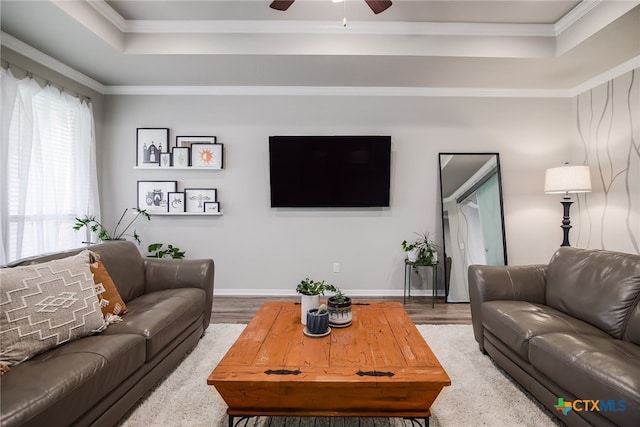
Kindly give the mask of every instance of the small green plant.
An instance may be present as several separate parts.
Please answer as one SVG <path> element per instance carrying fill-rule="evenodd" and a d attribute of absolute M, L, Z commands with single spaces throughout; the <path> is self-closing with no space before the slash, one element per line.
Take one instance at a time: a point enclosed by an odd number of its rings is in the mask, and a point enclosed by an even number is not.
<path fill-rule="evenodd" d="M 338 304 L 344 304 L 350 298 L 343 294 L 343 292 L 338 288 L 336 288 L 335 293 L 330 299 L 330 303 L 331 302 Z"/>
<path fill-rule="evenodd" d="M 148 257 L 153 258 L 162 258 L 168 256 L 174 259 L 183 259 L 185 256 L 185 251 L 182 251 L 178 248 L 170 244 L 167 245 L 167 248 L 163 248 L 164 244 L 162 243 L 153 243 L 149 245 L 147 249 L 149 253 Z"/>
<path fill-rule="evenodd" d="M 129 209 L 126 208 L 112 231 L 110 231 L 92 215 L 87 215 L 83 218 L 75 218 L 76 222 L 72 228 L 77 231 L 85 227 L 86 227 L 94 233 L 96 233 L 98 240 L 102 241 L 115 240 L 122 240 L 129 236 L 139 244 L 141 243 L 140 237 L 134 229 L 132 233 L 128 233 L 129 229 L 138 218 L 143 217 L 150 221 L 150 215 L 146 212 L 148 211 L 137 208 L 132 208 L 137 212 L 131 221 L 129 221 L 125 227 L 119 230 L 123 220 Z"/>
<path fill-rule="evenodd" d="M 322 304 L 318 307 L 317 312 L 314 313 L 318 315 L 320 315 L 326 313 L 327 313 L 328 310 L 326 305 L 324 304 Z"/>
<path fill-rule="evenodd" d="M 296 292 L 303 295 L 324 295 L 324 292 L 327 291 L 335 292 L 338 290 L 331 284 L 325 283 L 325 281 L 316 282 L 311 279 L 307 277 L 298 284 L 296 288 Z"/>

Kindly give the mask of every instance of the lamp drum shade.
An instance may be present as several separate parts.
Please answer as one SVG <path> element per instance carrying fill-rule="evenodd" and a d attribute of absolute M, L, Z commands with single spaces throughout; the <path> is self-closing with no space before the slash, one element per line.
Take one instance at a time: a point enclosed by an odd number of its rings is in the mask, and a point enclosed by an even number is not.
<path fill-rule="evenodd" d="M 582 193 L 591 191 L 591 184 L 589 166 L 585 165 L 566 165 L 560 167 L 550 168 L 546 170 L 545 177 L 545 184 L 544 191 L 549 194 L 560 193 Z"/>

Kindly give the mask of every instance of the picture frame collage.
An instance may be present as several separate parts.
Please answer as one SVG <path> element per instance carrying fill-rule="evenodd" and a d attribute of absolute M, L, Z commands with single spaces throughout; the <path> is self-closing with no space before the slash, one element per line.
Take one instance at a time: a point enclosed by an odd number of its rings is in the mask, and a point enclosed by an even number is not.
<path fill-rule="evenodd" d="M 217 142 L 217 136 L 176 136 L 174 144 L 170 147 L 169 128 L 136 128 L 136 168 L 173 168 L 186 169 L 190 168 L 220 170 L 224 168 L 224 145 Z"/>
<path fill-rule="evenodd" d="M 174 214 L 189 214 L 218 215 L 222 214 L 219 203 L 217 199 L 218 192 L 216 188 L 185 188 L 181 191 L 178 191 L 178 182 L 174 180 L 137 180 L 137 208 L 145 210 L 151 214 L 165 213 Z"/>

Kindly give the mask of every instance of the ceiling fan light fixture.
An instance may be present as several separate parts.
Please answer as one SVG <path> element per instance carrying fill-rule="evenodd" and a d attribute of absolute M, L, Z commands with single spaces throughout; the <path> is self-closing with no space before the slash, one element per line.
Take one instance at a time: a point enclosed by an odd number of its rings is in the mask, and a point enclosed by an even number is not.
<path fill-rule="evenodd" d="M 389 8 L 393 3 L 389 0 L 364 0 L 374 13 L 374 14 L 378 14 L 384 11 Z M 273 0 L 269 7 L 276 10 L 285 11 L 293 4 L 295 0 Z M 343 0 L 331 0 L 335 2 L 345 1 Z"/>
<path fill-rule="evenodd" d="M 364 0 L 367 4 L 375 14 L 379 14 L 387 9 L 392 5 L 392 1 L 388 1 L 370 0 Z"/>
<path fill-rule="evenodd" d="M 273 9 L 281 11 L 285 11 L 293 4 L 295 0 L 273 0 L 269 7 Z"/>

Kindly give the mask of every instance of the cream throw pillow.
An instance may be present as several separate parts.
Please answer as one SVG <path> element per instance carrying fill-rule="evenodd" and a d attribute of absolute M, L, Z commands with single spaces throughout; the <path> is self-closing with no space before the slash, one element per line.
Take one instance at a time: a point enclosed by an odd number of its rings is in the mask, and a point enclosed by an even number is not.
<path fill-rule="evenodd" d="M 90 267 L 89 251 L 85 250 L 77 255 L 62 259 L 31 265 L 0 269 L 0 365 L 15 365 L 49 349 L 93 333 L 102 331 L 106 327 L 99 304 Z"/>

